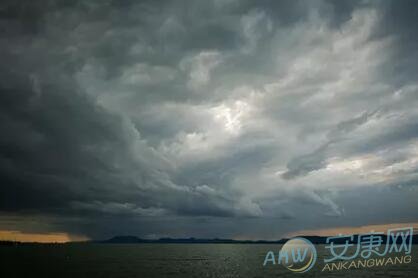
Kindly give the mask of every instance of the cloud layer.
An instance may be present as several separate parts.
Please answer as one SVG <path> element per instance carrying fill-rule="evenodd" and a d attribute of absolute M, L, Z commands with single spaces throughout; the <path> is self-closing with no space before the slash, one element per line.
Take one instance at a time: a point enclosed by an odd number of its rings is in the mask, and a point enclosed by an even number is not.
<path fill-rule="evenodd" d="M 128 233 L 146 237 L 173 236 L 256 238 L 273 238 L 299 230 L 310 230 L 341 226 L 417 222 L 418 138 L 417 22 L 415 16 L 418 6 L 414 1 L 371 2 L 367 1 L 213 1 L 177 2 L 135 1 L 39 1 L 32 3 L 9 1 L 0 4 L 0 58 L 0 179 L 0 229 L 78 234 L 96 238 Z"/>

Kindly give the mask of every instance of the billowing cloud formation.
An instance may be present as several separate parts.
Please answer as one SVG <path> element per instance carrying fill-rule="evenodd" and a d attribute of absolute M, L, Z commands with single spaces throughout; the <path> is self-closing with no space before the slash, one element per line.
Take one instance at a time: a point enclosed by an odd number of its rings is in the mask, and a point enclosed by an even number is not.
<path fill-rule="evenodd" d="M 272 238 L 296 231 L 341 226 L 413 222 L 417 220 L 418 138 L 417 22 L 415 17 L 418 5 L 413 1 L 370 2 L 366 1 L 214 1 L 161 2 L 151 1 L 37 1 L 33 3 L 8 1 L 0 3 L 0 92 L 0 177 L 0 229 L 30 232 L 61 232 L 97 237 L 131 233 L 141 236 L 189 236 L 253 238 Z"/>

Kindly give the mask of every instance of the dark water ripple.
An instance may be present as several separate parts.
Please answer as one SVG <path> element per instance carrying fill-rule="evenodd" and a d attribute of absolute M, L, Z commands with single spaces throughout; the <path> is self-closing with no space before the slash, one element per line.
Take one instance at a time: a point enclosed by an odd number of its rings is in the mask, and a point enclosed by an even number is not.
<path fill-rule="evenodd" d="M 363 269 L 358 269 L 329 272 L 322 272 L 319 264 L 307 273 L 301 274 L 295 274 L 280 266 L 262 266 L 265 254 L 268 250 L 279 251 L 281 246 L 265 244 L 126 244 L 122 245 L 98 244 L 71 244 L 69 245 L 44 245 L 0 246 L 0 277 L 52 277 L 56 278 L 67 277 L 76 278 L 87 277 L 91 278 L 106 277 L 118 278 L 123 277 L 138 277 L 142 278 L 165 277 L 183 278 L 194 277 L 215 277 L 219 278 L 248 277 L 254 278 L 271 277 L 418 277 L 418 263 L 414 254 L 418 254 L 418 247 L 414 245 L 412 255 L 412 263 L 404 265 L 392 265 Z"/>

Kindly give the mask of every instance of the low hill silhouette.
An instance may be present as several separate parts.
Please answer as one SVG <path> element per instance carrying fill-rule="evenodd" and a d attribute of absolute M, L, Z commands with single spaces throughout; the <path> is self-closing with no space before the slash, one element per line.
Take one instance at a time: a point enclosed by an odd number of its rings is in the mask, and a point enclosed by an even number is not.
<path fill-rule="evenodd" d="M 173 238 L 167 237 L 156 239 L 145 239 L 130 235 L 119 235 L 106 240 L 95 240 L 79 242 L 55 243 L 22 242 L 16 241 L 0 240 L 0 246 L 12 246 L 26 244 L 39 245 L 43 245 L 47 244 L 51 245 L 70 244 L 100 243 L 107 244 L 130 244 L 153 243 L 170 243 L 193 244 L 282 244 L 286 243 L 289 239 L 285 238 L 278 240 L 240 240 L 216 238 L 210 239 L 189 237 L 191 238 Z M 314 244 L 325 244 L 328 237 L 320 236 L 297 236 L 305 238 L 312 242 Z M 345 243 L 345 238 L 338 239 L 332 241 L 338 245 Z M 418 234 L 413 234 L 412 244 L 418 244 Z M 383 244 L 387 243 L 387 236 L 382 234 Z M 353 241 L 357 243 L 358 235 L 353 235 Z M 401 243 L 401 238 L 398 238 L 397 243 Z M 391 239 L 389 243 L 393 242 Z"/>
<path fill-rule="evenodd" d="M 212 239 L 192 238 L 170 238 L 168 237 L 156 239 L 142 239 L 138 237 L 134 236 L 116 236 L 110 239 L 102 241 L 95 241 L 102 243 L 117 243 L 121 244 L 126 243 L 214 243 L 247 244 L 283 244 L 290 239 L 285 238 L 278 240 L 245 240 L 223 239 L 216 238 Z M 325 244 L 328 237 L 318 236 L 298 236 L 305 238 L 309 240 L 314 244 Z M 334 239 L 333 242 L 337 244 L 342 244 L 346 242 L 346 238 Z M 412 243 L 417 245 L 418 241 L 418 234 L 413 235 Z M 382 235 L 383 244 L 387 243 L 387 235 Z M 357 243 L 358 235 L 353 235 L 353 241 Z M 400 236 L 397 240 L 397 243 L 401 243 L 401 239 Z M 394 241 L 390 238 L 389 243 L 391 243 Z"/>

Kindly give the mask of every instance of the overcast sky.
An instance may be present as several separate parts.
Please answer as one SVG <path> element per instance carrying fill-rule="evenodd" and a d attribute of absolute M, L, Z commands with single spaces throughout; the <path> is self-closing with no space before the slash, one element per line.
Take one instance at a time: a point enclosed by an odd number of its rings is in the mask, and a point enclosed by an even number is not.
<path fill-rule="evenodd" d="M 149 238 L 168 236 L 178 237 L 278 238 L 295 231 L 418 221 L 418 1 L 220 1 L 11 1 L 0 2 L 0 230 L 16 230 L 28 233 L 64 232 L 98 239 L 126 233 Z"/>

